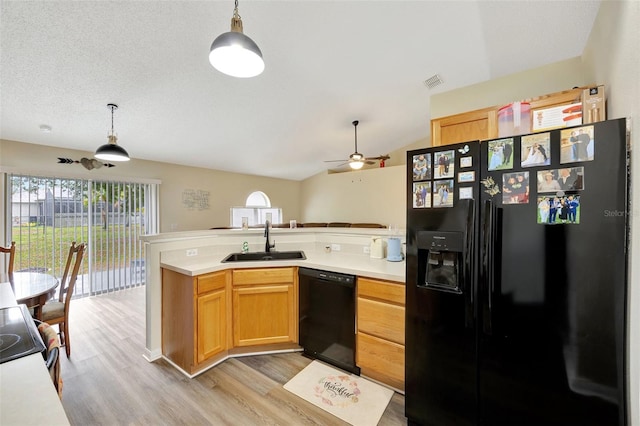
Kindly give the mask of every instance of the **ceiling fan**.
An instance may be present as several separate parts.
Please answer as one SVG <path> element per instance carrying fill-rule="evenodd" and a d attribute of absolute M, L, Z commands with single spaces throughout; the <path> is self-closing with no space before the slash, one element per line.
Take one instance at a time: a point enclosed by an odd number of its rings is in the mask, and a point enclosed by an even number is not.
<path fill-rule="evenodd" d="M 325 160 L 325 162 L 339 162 L 343 163 L 336 167 L 339 167 L 348 163 L 353 170 L 361 169 L 364 164 L 374 164 L 378 161 L 384 161 L 390 158 L 388 155 L 383 155 L 376 157 L 367 157 L 365 158 L 363 154 L 359 153 L 357 147 L 357 127 L 360 121 L 356 120 L 352 122 L 354 127 L 355 143 L 355 148 L 354 153 L 351 154 L 348 159 L 336 160 Z"/>

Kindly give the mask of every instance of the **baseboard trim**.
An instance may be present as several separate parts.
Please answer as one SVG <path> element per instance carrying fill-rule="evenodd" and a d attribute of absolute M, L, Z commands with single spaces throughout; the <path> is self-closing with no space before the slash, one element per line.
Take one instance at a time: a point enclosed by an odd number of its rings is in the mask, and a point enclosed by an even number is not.
<path fill-rule="evenodd" d="M 144 353 L 141 355 L 149 362 L 153 362 L 159 359 L 163 358 L 162 352 L 159 348 L 152 351 L 147 348 L 145 348 Z"/>

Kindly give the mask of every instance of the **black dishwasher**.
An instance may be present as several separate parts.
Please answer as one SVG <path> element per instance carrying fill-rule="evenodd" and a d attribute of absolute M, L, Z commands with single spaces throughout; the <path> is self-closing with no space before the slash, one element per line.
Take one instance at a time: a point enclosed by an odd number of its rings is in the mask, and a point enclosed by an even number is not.
<path fill-rule="evenodd" d="M 331 364 L 342 369 L 360 375 L 360 370 L 355 364 L 355 343 L 356 339 L 355 322 L 355 276 L 306 268 L 299 268 L 299 343 L 304 349 L 304 353 L 309 356 Z"/>

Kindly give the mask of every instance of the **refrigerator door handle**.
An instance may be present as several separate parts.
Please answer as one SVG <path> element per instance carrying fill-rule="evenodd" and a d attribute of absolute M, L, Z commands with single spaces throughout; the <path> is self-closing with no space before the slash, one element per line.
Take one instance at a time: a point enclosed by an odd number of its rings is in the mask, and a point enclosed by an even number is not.
<path fill-rule="evenodd" d="M 486 334 L 492 334 L 492 319 L 494 283 L 494 267 L 492 259 L 494 259 L 495 223 L 495 209 L 492 200 L 486 200 L 484 206 L 483 240 L 482 263 L 484 281 L 482 290 L 486 292 L 487 300 L 487 306 L 488 310 L 483 316 L 483 329 Z"/>

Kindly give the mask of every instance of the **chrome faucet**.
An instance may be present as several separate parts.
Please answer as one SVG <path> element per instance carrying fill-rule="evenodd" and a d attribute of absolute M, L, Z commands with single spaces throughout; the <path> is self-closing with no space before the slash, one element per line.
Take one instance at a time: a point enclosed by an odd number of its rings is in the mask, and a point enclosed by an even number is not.
<path fill-rule="evenodd" d="M 273 244 L 270 244 L 269 239 L 269 231 L 270 223 L 267 219 L 265 222 L 265 231 L 264 235 L 266 239 L 265 244 L 265 252 L 269 253 L 273 247 L 274 249 L 275 247 L 275 240 Z"/>

